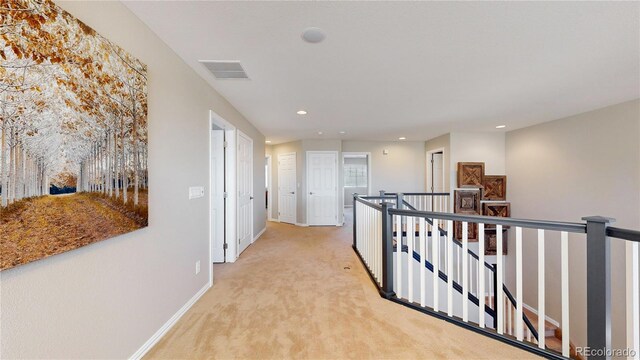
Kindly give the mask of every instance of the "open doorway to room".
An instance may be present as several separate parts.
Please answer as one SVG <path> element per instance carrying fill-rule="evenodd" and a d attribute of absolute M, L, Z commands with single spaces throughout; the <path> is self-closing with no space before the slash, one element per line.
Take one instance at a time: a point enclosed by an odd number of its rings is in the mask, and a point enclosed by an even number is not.
<path fill-rule="evenodd" d="M 372 193 L 371 184 L 371 154 L 367 152 L 343 152 L 343 178 L 344 206 L 348 208 L 353 207 L 353 194 L 357 193 L 358 194 L 369 195 Z"/>
<path fill-rule="evenodd" d="M 236 153 L 235 149 L 236 141 L 236 128 L 214 112 L 210 111 L 210 201 L 210 258 L 212 263 L 233 262 L 237 257 L 236 239 Z"/>
<path fill-rule="evenodd" d="M 445 191 L 445 181 L 444 158 L 444 149 L 435 149 L 427 152 L 427 192 L 436 193 L 441 193 Z"/>
<path fill-rule="evenodd" d="M 265 160 L 265 201 L 268 221 L 273 221 L 272 210 L 273 206 L 272 205 L 272 155 L 266 155 Z"/>

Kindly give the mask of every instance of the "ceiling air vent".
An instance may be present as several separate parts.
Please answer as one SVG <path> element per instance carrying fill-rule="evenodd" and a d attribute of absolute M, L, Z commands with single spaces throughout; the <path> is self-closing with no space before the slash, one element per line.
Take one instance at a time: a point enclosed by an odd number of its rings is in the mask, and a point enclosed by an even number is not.
<path fill-rule="evenodd" d="M 247 75 L 239 61 L 222 61 L 204 60 L 199 61 L 214 75 L 216 79 L 248 79 Z"/>

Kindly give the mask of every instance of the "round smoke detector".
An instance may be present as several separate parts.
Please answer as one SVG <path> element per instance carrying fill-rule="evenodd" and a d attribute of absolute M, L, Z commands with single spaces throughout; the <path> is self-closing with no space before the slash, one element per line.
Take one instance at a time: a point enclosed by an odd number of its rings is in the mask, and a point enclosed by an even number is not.
<path fill-rule="evenodd" d="M 322 29 L 315 27 L 310 27 L 306 29 L 305 29 L 302 34 L 302 39 L 307 42 L 310 43 L 317 43 L 322 42 L 325 38 L 326 36 Z"/>

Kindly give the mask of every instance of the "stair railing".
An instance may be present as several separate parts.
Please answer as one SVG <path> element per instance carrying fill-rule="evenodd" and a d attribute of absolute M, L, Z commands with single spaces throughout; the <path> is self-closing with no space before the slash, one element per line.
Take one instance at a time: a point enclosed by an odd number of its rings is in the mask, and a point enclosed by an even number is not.
<path fill-rule="evenodd" d="M 587 355 L 588 359 L 604 359 L 610 356 L 611 344 L 610 239 L 621 239 L 637 250 L 640 235 L 638 231 L 609 227 L 610 219 L 599 217 L 588 217 L 581 223 L 516 219 L 422 211 L 394 207 L 388 194 L 378 197 L 361 197 L 356 194 L 354 198 L 354 248 L 384 298 L 548 358 L 568 358 L 575 349 L 570 348 L 569 256 L 569 235 L 576 241 L 586 241 L 587 287 L 587 313 L 577 315 L 587 317 L 587 349 L 597 350 Z M 494 296 L 495 328 L 487 326 L 484 315 L 493 311 L 480 300 L 477 304 L 477 320 L 470 319 L 470 289 L 469 268 L 470 264 L 468 228 L 474 225 L 478 226 L 478 264 L 484 264 L 485 233 L 495 231 L 497 255 L 503 251 L 503 229 L 508 229 L 509 235 L 515 235 L 515 259 L 514 280 L 505 279 L 506 265 L 501 255 L 496 258 L 494 289 L 503 289 L 505 296 Z M 559 353 L 546 348 L 544 332 L 546 316 L 545 307 L 545 291 L 556 291 L 548 288 L 545 279 L 546 262 L 545 251 L 546 246 L 560 248 L 560 280 L 562 347 Z M 539 336 L 526 336 L 526 330 L 533 328 L 523 313 L 523 243 L 532 243 L 537 251 L 537 281 L 538 303 L 537 308 Z M 462 296 L 454 305 L 454 296 L 453 261 L 453 248 L 458 246 L 452 237 L 454 222 L 461 222 L 462 230 L 461 253 L 469 256 L 461 256 L 462 268 L 459 286 Z M 478 301 L 487 291 L 487 284 L 492 282 L 483 270 L 475 274 L 478 279 Z M 429 263 L 427 253 L 440 254 L 439 246 L 447 247 L 447 259 L 441 267 L 440 256 L 432 256 Z M 637 306 L 639 301 L 637 276 L 631 285 L 632 301 Z M 631 321 L 635 327 L 633 347 L 638 347 L 640 332 L 637 317 Z M 505 290 L 507 280 L 515 284 L 515 296 Z M 440 278 L 446 283 L 444 302 L 440 297 Z M 414 259 L 420 264 L 429 265 L 430 275 L 425 274 L 425 266 L 413 267 Z M 515 326 L 508 325 L 509 303 L 514 309 L 511 318 Z M 434 276 L 430 289 L 426 288 L 425 276 Z M 437 239 L 444 237 L 445 242 L 433 241 L 434 232 Z M 458 305 L 461 309 L 460 316 L 454 314 Z M 508 328 L 514 328 L 513 336 Z M 489 225 L 496 230 L 488 230 Z"/>
<path fill-rule="evenodd" d="M 517 310 L 516 300 L 506 285 L 503 285 L 503 292 L 499 294 L 496 287 L 496 270 L 494 265 L 484 262 L 484 270 L 480 265 L 480 260 L 477 254 L 469 249 L 467 253 L 469 264 L 469 269 L 470 287 L 469 291 L 478 299 L 489 300 L 487 304 L 491 310 L 495 310 L 492 313 L 494 326 L 497 326 L 496 317 L 497 296 L 504 296 L 506 301 L 505 306 L 506 320 L 505 333 L 512 336 L 516 336 L 515 325 L 515 318 Z M 461 258 L 463 243 L 454 237 L 451 237 L 451 241 L 455 244 L 454 251 L 455 266 L 453 267 L 454 271 L 457 275 L 454 279 L 460 284 L 460 272 Z M 528 341 L 538 341 L 538 332 L 534 325 L 526 314 L 522 314 L 523 320 L 525 327 L 525 336 Z M 486 271 L 485 280 L 489 278 L 487 293 L 482 295 L 478 292 L 480 276 L 477 276 L 479 271 Z M 402 203 L 404 208 L 415 211 L 420 211 L 404 198 L 403 194 L 396 194 L 397 198 L 396 203 Z M 448 232 L 440 227 L 436 228 L 442 240 L 446 241 Z M 446 264 L 447 255 L 446 251 L 447 247 L 441 246 L 440 249 L 445 249 L 445 251 L 440 251 L 440 256 L 445 260 L 440 262 Z M 431 219 L 425 219 L 429 225 L 433 226 Z"/>

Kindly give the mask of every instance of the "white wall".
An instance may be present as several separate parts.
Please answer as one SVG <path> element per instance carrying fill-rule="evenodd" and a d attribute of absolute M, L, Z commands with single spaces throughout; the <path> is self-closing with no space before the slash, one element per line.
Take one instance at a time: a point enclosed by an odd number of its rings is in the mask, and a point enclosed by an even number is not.
<path fill-rule="evenodd" d="M 544 219 L 579 222 L 583 216 L 598 215 L 617 218 L 616 226 L 640 229 L 640 100 L 635 100 L 535 126 L 508 132 L 506 138 L 506 165 L 508 180 L 508 196 L 512 204 L 512 216 L 519 218 Z M 586 344 L 586 273 L 584 236 L 570 236 L 570 272 L 571 340 L 579 346 Z M 624 245 L 619 241 L 612 241 L 612 308 L 614 348 L 625 348 L 625 262 Z M 549 234 L 546 249 L 547 270 L 545 282 L 555 290 L 546 292 L 546 310 L 555 320 L 560 320 L 559 271 L 559 245 L 556 235 Z M 535 241 L 530 241 L 536 234 L 525 234 L 523 246 L 525 272 L 523 279 L 527 284 L 535 284 L 537 280 L 536 264 L 537 256 Z M 525 303 L 537 306 L 536 286 L 525 286 Z M 509 265 L 513 268 L 513 258 L 510 252 Z M 513 276 L 508 276 L 507 280 L 513 285 Z M 510 239 L 510 251 L 515 243 Z"/>
<path fill-rule="evenodd" d="M 457 188 L 457 162 L 485 162 L 485 174 L 490 175 L 505 175 L 505 134 L 501 131 L 495 132 L 456 132 L 450 134 L 450 171 L 451 189 Z"/>
<path fill-rule="evenodd" d="M 380 190 L 384 190 L 388 192 L 425 192 L 426 164 L 425 142 L 421 141 L 398 141 L 394 142 L 372 141 L 342 141 L 342 151 L 347 152 L 370 152 L 372 156 L 371 161 L 371 190 L 374 195 Z M 389 151 L 389 155 L 383 155 L 384 148 Z"/>
<path fill-rule="evenodd" d="M 62 7 L 148 65 L 149 199 L 149 227 L 144 229 L 1 272 L 2 313 L 0 358 L 125 358 L 131 356 L 143 344 L 192 297 L 209 282 L 208 198 L 188 200 L 188 186 L 207 185 L 209 181 L 208 148 L 208 111 L 212 109 L 254 139 L 255 180 L 254 191 L 262 193 L 264 185 L 264 137 L 129 11 L 119 2 L 62 2 Z M 264 196 L 256 196 L 254 228 L 257 232 L 265 226 Z M 195 275 L 196 260 L 202 261 L 203 271 Z"/>

